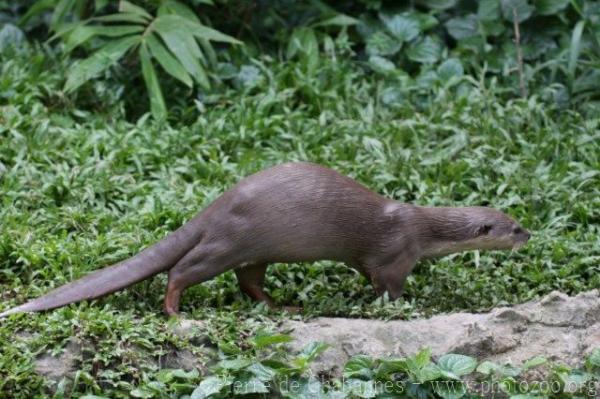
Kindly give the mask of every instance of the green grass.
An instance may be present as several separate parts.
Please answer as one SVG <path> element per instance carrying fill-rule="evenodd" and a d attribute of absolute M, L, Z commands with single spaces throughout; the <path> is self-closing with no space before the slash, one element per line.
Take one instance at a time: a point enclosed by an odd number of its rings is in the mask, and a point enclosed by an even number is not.
<path fill-rule="evenodd" d="M 146 117 L 128 123 L 116 85 L 109 80 L 86 87 L 78 110 L 60 91 L 66 61 L 38 49 L 0 58 L 0 311 L 16 305 L 94 270 L 132 255 L 171 232 L 244 176 L 271 165 L 290 160 L 308 160 L 330 166 L 388 197 L 420 205 L 488 205 L 507 211 L 534 234 L 529 244 L 517 252 L 466 253 L 420 264 L 409 280 L 404 298 L 396 302 L 376 298 L 368 282 L 352 270 L 333 262 L 299 265 L 275 265 L 269 269 L 267 289 L 279 303 L 302 306 L 307 315 L 398 318 L 461 310 L 479 311 L 501 304 L 519 303 L 557 289 L 571 294 L 600 286 L 600 119 L 586 119 L 574 110 L 558 112 L 537 98 L 505 101 L 496 87 L 472 78 L 426 91 L 406 81 L 379 78 L 352 62 L 324 60 L 313 75 L 297 64 L 261 60 L 262 83 L 247 89 L 223 88 L 206 100 L 202 110 L 181 108 L 168 126 L 156 124 Z M 130 351 L 114 351 L 115 345 L 142 342 L 152 355 L 189 344 L 172 335 L 161 312 L 165 276 L 158 277 L 91 304 L 77 304 L 52 312 L 18 316 L 0 322 L 0 393 L 29 398 L 52 384 L 34 375 L 30 364 L 37 353 L 62 348 L 71 335 L 85 340 L 89 354 L 80 365 L 95 380 L 121 381 L 132 386 L 158 370 L 137 364 Z M 281 316 L 252 303 L 239 292 L 232 272 L 186 291 L 181 308 L 187 317 L 207 320 L 214 341 L 235 341 L 241 328 L 249 334 Z M 92 382 L 80 384 L 75 393 L 93 389 Z M 22 332 L 36 333 L 29 342 L 19 338 Z"/>

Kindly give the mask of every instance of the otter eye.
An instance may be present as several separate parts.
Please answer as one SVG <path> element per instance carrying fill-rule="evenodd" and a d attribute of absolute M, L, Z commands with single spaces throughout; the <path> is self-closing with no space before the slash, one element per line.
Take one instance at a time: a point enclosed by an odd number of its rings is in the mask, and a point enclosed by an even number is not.
<path fill-rule="evenodd" d="M 513 233 L 515 234 L 519 234 L 523 232 L 522 228 L 518 227 L 514 227 L 516 228 L 513 228 Z"/>
<path fill-rule="evenodd" d="M 486 235 L 489 233 L 493 226 L 489 224 L 485 224 L 480 227 L 479 232 L 480 235 Z"/>

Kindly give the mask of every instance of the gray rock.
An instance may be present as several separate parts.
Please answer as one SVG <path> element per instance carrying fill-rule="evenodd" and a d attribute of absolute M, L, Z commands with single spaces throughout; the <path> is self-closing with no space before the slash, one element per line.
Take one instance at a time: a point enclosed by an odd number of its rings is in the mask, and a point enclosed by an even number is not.
<path fill-rule="evenodd" d="M 483 314 L 458 313 L 435 316 L 429 319 L 404 321 L 398 320 L 388 321 L 335 318 L 319 318 L 306 322 L 288 321 L 283 324 L 283 329 L 292 329 L 295 340 L 291 344 L 291 349 L 297 351 L 312 341 L 326 342 L 331 346 L 312 366 L 313 373 L 327 373 L 339 376 L 345 362 L 357 353 L 377 357 L 402 357 L 414 354 L 424 347 L 429 347 L 434 357 L 449 353 L 456 353 L 474 356 L 481 361 L 486 360 L 517 365 L 536 356 L 544 356 L 553 361 L 575 366 L 592 350 L 600 345 L 600 299 L 598 289 L 571 297 L 554 291 L 542 299 L 510 307 L 502 307 Z"/>
<path fill-rule="evenodd" d="M 80 344 L 74 340 L 71 340 L 60 354 L 56 356 L 48 353 L 37 358 L 35 362 L 35 372 L 57 382 L 66 376 L 72 377 L 74 373 L 78 368 L 77 366 L 81 359 L 82 355 L 82 348 Z"/>
<path fill-rule="evenodd" d="M 205 334 L 206 328 L 206 323 L 200 320 L 196 320 L 182 319 L 175 324 L 172 331 L 176 335 L 182 338 L 187 338 L 193 345 L 200 346 L 205 345 L 209 345 L 210 343 L 209 337 Z"/>

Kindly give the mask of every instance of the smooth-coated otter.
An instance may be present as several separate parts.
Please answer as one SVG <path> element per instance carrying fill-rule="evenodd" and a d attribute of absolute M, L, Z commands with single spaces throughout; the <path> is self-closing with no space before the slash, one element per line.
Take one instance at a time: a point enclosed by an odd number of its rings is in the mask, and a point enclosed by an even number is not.
<path fill-rule="evenodd" d="M 370 279 L 378 295 L 387 292 L 392 299 L 400 297 L 405 279 L 420 259 L 444 255 L 464 250 L 517 248 L 528 241 L 530 234 L 510 217 L 496 210 L 483 207 L 423 207 L 400 203 L 376 194 L 353 180 L 331 169 L 314 164 L 299 162 L 275 166 L 245 178 L 185 224 L 162 240 L 129 259 L 89 274 L 78 280 L 60 287 L 41 297 L 1 313 L 0 317 L 14 313 L 46 310 L 83 300 L 101 297 L 168 270 L 168 284 L 163 308 L 168 315 L 178 314 L 181 292 L 188 287 L 210 279 L 228 270 L 234 270 L 242 291 L 252 298 L 274 307 L 273 301 L 262 289 L 268 264 L 278 262 L 308 262 L 320 260 L 340 261 L 356 269 Z"/>

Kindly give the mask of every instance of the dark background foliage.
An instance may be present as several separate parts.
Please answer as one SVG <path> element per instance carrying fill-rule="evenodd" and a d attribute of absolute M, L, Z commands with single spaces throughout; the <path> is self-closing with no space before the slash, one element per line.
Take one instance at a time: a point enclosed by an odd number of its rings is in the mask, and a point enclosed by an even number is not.
<path fill-rule="evenodd" d="M 215 29 L 241 41 L 243 46 L 213 42 L 200 65 L 207 75 L 206 82 L 197 80 L 187 88 L 159 67 L 158 78 L 171 110 L 184 108 L 192 99 L 222 92 L 230 86 L 251 84 L 257 74 L 255 67 L 243 68 L 251 58 L 270 56 L 282 60 L 302 59 L 307 73 L 318 73 L 319 59 L 325 53 L 344 48 L 347 54 L 366 71 L 381 75 L 387 82 L 400 83 L 400 87 L 387 93 L 389 99 L 405 96 L 407 91 L 424 91 L 449 82 L 451 78 L 465 75 L 502 84 L 505 98 L 528 95 L 529 91 L 560 107 L 579 106 L 591 112 L 598 112 L 598 81 L 600 77 L 600 3 L 593 1 L 544 0 L 424 1 L 399 2 L 373 1 L 265 1 L 147 1 L 135 3 L 153 16 L 162 8 L 179 9 Z M 83 57 L 122 36 L 94 36 L 82 39 L 80 30 L 69 35 L 69 26 L 82 23 L 112 27 L 122 25 L 122 21 L 89 21 L 94 17 L 124 12 L 119 2 L 78 0 L 41 0 L 21 2 L 1 2 L 0 21 L 20 27 L 3 28 L 2 43 L 9 42 L 14 28 L 24 32 L 30 40 L 46 40 L 52 37 L 51 45 L 60 45 L 62 40 L 75 57 Z M 131 49 L 113 70 L 113 83 L 121 83 L 129 96 L 122 95 L 132 118 L 138 116 L 149 107 L 137 100 L 144 92 L 140 62 Z M 82 78 L 82 83 L 98 75 L 92 74 Z M 149 97 L 163 96 L 149 89 Z M 189 27 L 181 26 L 181 33 L 185 35 Z M 67 78 L 80 72 L 73 68 Z"/>

